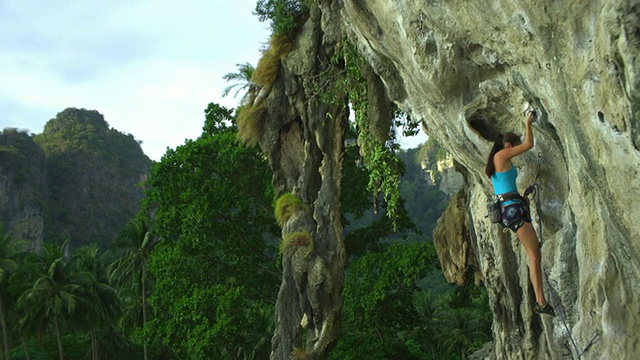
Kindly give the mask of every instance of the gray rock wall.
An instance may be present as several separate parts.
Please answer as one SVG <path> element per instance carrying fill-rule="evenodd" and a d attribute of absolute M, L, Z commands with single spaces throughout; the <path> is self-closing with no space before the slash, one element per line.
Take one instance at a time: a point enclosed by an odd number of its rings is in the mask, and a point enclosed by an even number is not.
<path fill-rule="evenodd" d="M 504 359 L 575 358 L 598 335 L 582 359 L 633 358 L 640 356 L 640 336 L 637 330 L 640 318 L 640 256 L 640 175 L 640 71 L 640 4 L 636 1 L 458 1 L 343 0 L 339 20 L 385 84 L 389 97 L 417 121 L 424 120 L 429 135 L 437 140 L 466 171 L 468 211 L 456 211 L 470 223 L 469 230 L 494 313 L 494 358 Z M 501 232 L 484 218 L 485 206 L 491 194 L 490 184 L 482 171 L 495 134 L 507 131 L 524 132 L 524 118 L 521 114 L 528 102 L 541 114 L 534 128 L 535 148 L 515 161 L 520 170 L 519 185 L 522 190 L 536 179 L 539 159 L 542 207 L 533 211 L 542 217 L 543 266 L 564 316 L 541 318 L 532 313 L 533 293 L 528 277 L 526 252 L 513 235 Z M 577 344 L 573 345 L 562 321 L 564 318 Z"/>
<path fill-rule="evenodd" d="M 43 244 L 44 214 L 47 195 L 47 186 L 45 156 L 43 152 L 35 143 L 28 133 L 14 129 L 4 129 L 0 134 L 0 223 L 2 234 L 9 233 L 12 238 L 27 241 L 31 249 L 39 249 Z"/>

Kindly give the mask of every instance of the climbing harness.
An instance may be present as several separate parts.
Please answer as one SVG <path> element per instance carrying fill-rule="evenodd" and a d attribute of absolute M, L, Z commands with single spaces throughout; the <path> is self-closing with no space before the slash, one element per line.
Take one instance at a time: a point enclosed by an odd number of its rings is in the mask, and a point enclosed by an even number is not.
<path fill-rule="evenodd" d="M 568 335 L 578 359 L 593 345 L 599 334 L 597 331 L 581 352 L 577 344 L 567 323 L 564 310 L 552 287 L 546 272 L 541 263 L 542 274 L 549 291 L 553 306 Z M 541 168 L 542 158 L 542 153 L 538 153 L 538 167 L 536 176 L 533 183 L 526 190 L 524 196 L 528 200 L 529 194 L 535 200 L 538 230 L 539 235 L 540 248 L 542 248 L 543 242 L 542 223 L 540 211 L 541 207 L 540 187 L 538 183 Z"/>

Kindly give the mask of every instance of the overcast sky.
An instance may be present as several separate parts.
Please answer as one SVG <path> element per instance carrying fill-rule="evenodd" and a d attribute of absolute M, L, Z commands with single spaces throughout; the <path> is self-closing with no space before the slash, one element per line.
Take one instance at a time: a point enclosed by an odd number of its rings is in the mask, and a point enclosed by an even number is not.
<path fill-rule="evenodd" d="M 223 75 L 237 70 L 236 64 L 248 62 L 255 66 L 270 34 L 267 23 L 260 23 L 254 13 L 256 0 L 213 1 L 209 0 L 155 1 L 117 0 L 102 1 L 78 0 L 55 1 L 39 0 L 1 0 L 0 5 L 0 128 L 13 127 L 41 134 L 46 122 L 68 107 L 84 108 L 100 112 L 111 127 L 125 133 L 129 133 L 142 142 L 143 151 L 153 160 L 159 160 L 168 147 L 173 148 L 200 135 L 204 119 L 204 110 L 209 102 L 216 102 L 231 108 L 238 104 L 232 95 L 221 99 L 222 90 L 230 84 L 222 79 Z M 404 142 L 410 147 L 425 140 L 423 136 Z"/>

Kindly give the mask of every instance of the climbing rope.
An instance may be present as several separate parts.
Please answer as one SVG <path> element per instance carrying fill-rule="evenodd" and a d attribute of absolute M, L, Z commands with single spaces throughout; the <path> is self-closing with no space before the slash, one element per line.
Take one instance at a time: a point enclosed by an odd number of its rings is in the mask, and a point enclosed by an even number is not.
<path fill-rule="evenodd" d="M 561 303 L 557 297 L 554 290 L 544 269 L 541 263 L 542 274 L 551 296 L 551 301 L 567 333 L 572 344 L 578 359 L 592 346 L 599 333 L 596 333 L 585 347 L 581 352 L 577 344 L 567 323 L 565 313 Z M 526 189 L 524 197 L 526 198 L 530 195 L 535 200 L 537 216 L 537 220 L 539 236 L 540 248 L 542 248 L 543 242 L 543 238 L 541 214 L 541 204 L 540 187 L 538 183 L 540 175 L 541 165 L 543 157 L 542 153 L 538 153 L 538 167 L 536 176 L 532 185 L 531 185 Z"/>

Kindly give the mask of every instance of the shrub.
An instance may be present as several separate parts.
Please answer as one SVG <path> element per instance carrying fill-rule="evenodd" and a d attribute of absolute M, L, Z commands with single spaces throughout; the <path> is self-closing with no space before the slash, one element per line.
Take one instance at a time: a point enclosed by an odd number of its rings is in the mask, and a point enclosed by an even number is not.
<path fill-rule="evenodd" d="M 267 115 L 266 107 L 262 104 L 257 106 L 247 105 L 244 106 L 239 109 L 237 120 L 238 131 L 238 135 L 243 144 L 250 146 L 256 145 L 262 137 L 266 125 Z"/>
<path fill-rule="evenodd" d="M 303 0 L 258 0 L 254 14 L 257 15 L 260 21 L 270 20 L 270 26 L 275 36 L 284 37 L 289 36 L 297 31 L 306 18 L 308 13 L 308 7 Z"/>
<path fill-rule="evenodd" d="M 280 246 L 280 250 L 284 253 L 286 251 L 290 249 L 306 247 L 307 249 L 307 255 L 309 255 L 313 249 L 313 240 L 312 236 L 308 231 L 304 230 L 300 230 L 286 234 L 283 237 L 282 242 Z"/>
<path fill-rule="evenodd" d="M 297 360 L 308 360 L 309 358 L 309 357 L 305 350 L 296 347 L 292 352 L 292 357 Z"/>
<path fill-rule="evenodd" d="M 281 64 L 281 59 L 292 50 L 292 41 L 280 37 L 272 36 L 269 47 L 264 51 L 253 73 L 251 80 L 254 84 L 260 87 L 271 87 L 275 82 L 279 73 Z"/>
<path fill-rule="evenodd" d="M 298 198 L 290 193 L 285 193 L 277 199 L 275 209 L 275 215 L 276 219 L 280 226 L 282 226 L 298 211 L 302 208 L 302 201 Z"/>

